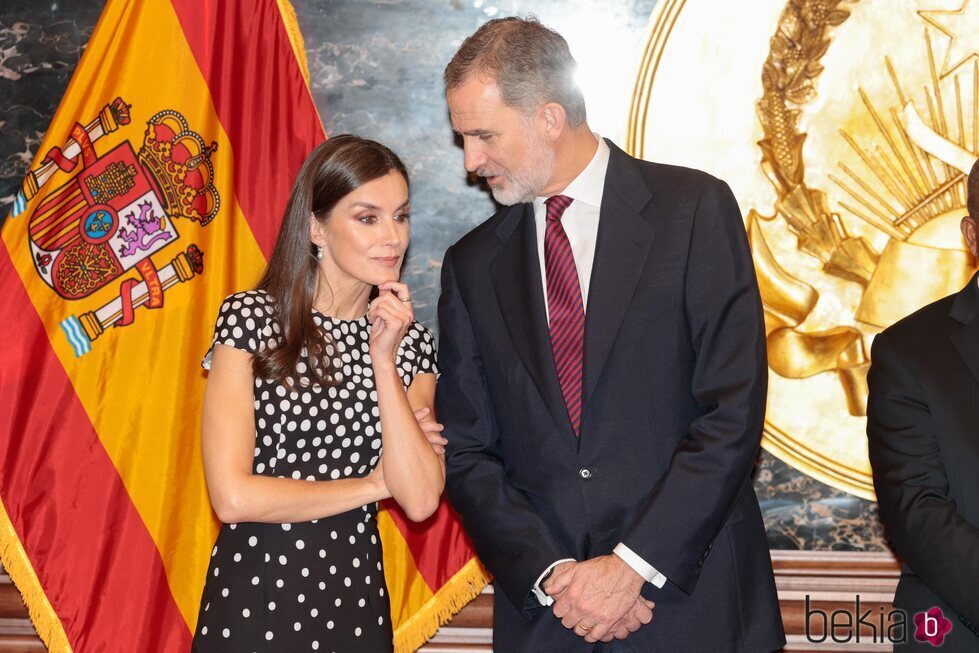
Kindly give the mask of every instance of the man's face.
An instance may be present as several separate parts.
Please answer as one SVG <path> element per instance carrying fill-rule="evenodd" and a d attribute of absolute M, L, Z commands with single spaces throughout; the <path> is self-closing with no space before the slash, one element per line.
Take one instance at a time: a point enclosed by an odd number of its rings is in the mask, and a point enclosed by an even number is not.
<path fill-rule="evenodd" d="M 497 83 L 472 76 L 461 85 L 446 92 L 453 129 L 462 136 L 464 147 L 464 163 L 467 170 L 485 178 L 495 199 L 505 206 L 528 201 L 541 194 L 549 181 L 554 165 L 554 151 L 541 137 L 537 130 L 534 116 L 527 117 L 503 103 Z"/>

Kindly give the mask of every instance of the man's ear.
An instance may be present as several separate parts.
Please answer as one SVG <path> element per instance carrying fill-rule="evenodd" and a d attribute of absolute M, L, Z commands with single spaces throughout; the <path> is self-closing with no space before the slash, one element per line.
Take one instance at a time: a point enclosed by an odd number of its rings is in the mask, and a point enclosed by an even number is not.
<path fill-rule="evenodd" d="M 542 138 L 549 142 L 553 143 L 560 139 L 567 127 L 567 116 L 564 107 L 558 103 L 554 102 L 547 102 L 538 109 L 537 115 L 538 125 Z"/>
<path fill-rule="evenodd" d="M 972 253 L 975 258 L 979 259 L 979 242 L 977 242 L 977 223 L 974 217 L 968 216 L 964 216 L 960 224 L 961 230 L 968 249 Z"/>

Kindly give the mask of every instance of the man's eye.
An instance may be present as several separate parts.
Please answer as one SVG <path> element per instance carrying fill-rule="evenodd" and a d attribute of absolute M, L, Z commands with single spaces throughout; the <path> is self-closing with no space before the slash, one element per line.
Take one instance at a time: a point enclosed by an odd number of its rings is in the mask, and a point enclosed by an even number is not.
<path fill-rule="evenodd" d="M 486 141 L 490 140 L 493 136 L 492 134 L 480 134 L 479 137 L 480 140 L 485 142 Z"/>

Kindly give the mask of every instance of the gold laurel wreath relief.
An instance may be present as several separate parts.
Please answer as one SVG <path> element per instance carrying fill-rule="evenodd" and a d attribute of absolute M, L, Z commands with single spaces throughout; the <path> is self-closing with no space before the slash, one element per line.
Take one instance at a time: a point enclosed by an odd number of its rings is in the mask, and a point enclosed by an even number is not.
<path fill-rule="evenodd" d="M 930 221 L 965 205 L 964 179 L 976 156 L 965 149 L 965 129 L 959 77 L 955 77 L 955 113 L 958 129 L 954 139 L 946 122 L 942 88 L 930 37 L 925 34 L 932 84 L 924 93 L 932 126 L 925 124 L 905 94 L 890 59 L 884 61 L 901 107 L 891 107 L 889 124 L 861 88 L 860 96 L 891 156 L 863 147 L 844 130 L 841 134 L 885 191 L 880 193 L 842 162 L 839 167 L 848 178 L 829 176 L 854 202 L 841 204 L 849 213 L 888 235 L 889 241 L 880 255 L 862 238 L 849 235 L 840 214 L 830 211 L 824 192 L 806 186 L 802 148 L 807 134 L 798 132 L 799 108 L 816 97 L 815 81 L 823 70 L 820 61 L 830 46 L 829 31 L 845 22 L 851 13 L 841 0 L 792 0 L 782 13 L 762 75 L 764 93 L 756 108 L 764 133 L 762 167 L 779 195 L 775 209 L 798 239 L 799 249 L 820 261 L 826 273 L 862 286 L 862 299 L 854 318 L 871 329 L 882 329 L 916 309 L 963 286 L 973 270 L 966 253 L 935 246 L 923 232 L 936 231 Z M 771 219 L 751 210 L 747 224 L 765 306 L 770 365 L 775 372 L 787 378 L 802 378 L 833 369 L 838 373 L 852 416 L 866 415 L 868 360 L 860 330 L 850 326 L 805 333 L 798 329 L 818 300 L 818 293 L 806 283 L 784 272 L 770 252 L 758 222 Z M 973 142 L 977 133 L 975 115 L 979 97 L 973 93 Z M 923 269 L 938 272 L 931 281 L 916 274 Z M 979 74 L 973 69 L 973 86 L 979 85 Z"/>
<path fill-rule="evenodd" d="M 824 272 L 867 286 L 879 259 L 865 239 L 849 235 L 839 215 L 829 210 L 825 192 L 807 187 L 802 149 L 807 135 L 798 131 L 800 107 L 816 97 L 815 81 L 823 70 L 820 60 L 830 47 L 829 30 L 844 23 L 850 14 L 843 0 L 792 0 L 782 13 L 762 75 L 763 95 L 756 108 L 766 138 L 758 143 L 763 152 L 762 167 L 779 195 L 775 214 L 783 217 L 789 229 L 797 236 L 799 249 L 822 262 Z M 775 219 L 750 211 L 746 226 L 756 263 L 765 313 L 769 363 L 774 372 L 788 378 L 803 378 L 829 371 L 837 371 L 846 397 L 847 408 L 852 415 L 864 415 L 866 410 L 868 358 L 860 330 L 845 326 L 811 332 L 799 330 L 819 300 L 819 293 L 810 285 L 786 272 L 771 253 L 758 221 Z"/>
<path fill-rule="evenodd" d="M 948 26 L 955 21 L 979 26 L 979 9 L 974 20 L 963 20 L 967 2 L 958 10 L 903 7 L 921 19 L 927 56 L 903 73 L 930 82 L 912 99 L 888 56 L 879 69 L 864 58 L 855 63 L 872 82 L 873 92 L 859 85 L 846 124 L 835 125 L 836 118 L 807 115 L 809 131 L 815 123 L 819 140 L 842 137 L 835 170 L 827 175 L 838 211 L 830 208 L 830 193 L 807 183 L 804 150 L 808 135 L 801 128 L 803 113 L 817 97 L 817 85 L 836 30 L 849 21 L 853 8 L 868 5 L 872 0 L 790 0 L 782 7 L 761 73 L 762 92 L 754 111 L 762 131 L 760 168 L 777 196 L 771 216 L 748 210 L 746 225 L 764 307 L 770 370 L 781 378 L 800 384 L 834 375 L 840 392 L 824 397 L 821 406 L 839 405 L 838 416 L 819 427 L 825 416 L 812 414 L 814 433 L 766 420 L 763 447 L 814 478 L 873 501 L 874 497 L 863 428 L 867 397 L 868 345 L 873 335 L 920 307 L 964 286 L 975 267 L 958 238 L 957 223 L 966 205 L 965 178 L 979 151 L 979 55 L 960 43 L 953 59 L 950 45 L 943 62 L 933 52 L 932 36 L 959 38 Z M 697 0 L 664 0 L 657 9 L 635 87 L 629 121 L 627 147 L 640 158 L 644 153 L 654 77 L 673 63 L 662 58 L 685 6 Z M 784 267 L 778 258 L 788 256 L 793 242 L 799 259 Z M 963 62 L 971 60 L 971 80 L 961 84 Z M 828 300 L 836 309 L 817 315 L 821 300 Z M 971 86 L 971 116 L 962 101 Z M 777 403 L 790 400 L 776 394 L 768 399 Z M 777 233 L 779 248 L 765 239 Z M 832 295 L 846 289 L 848 300 Z M 824 392 L 833 387 L 819 380 Z M 807 395 L 794 394 L 794 402 Z"/>

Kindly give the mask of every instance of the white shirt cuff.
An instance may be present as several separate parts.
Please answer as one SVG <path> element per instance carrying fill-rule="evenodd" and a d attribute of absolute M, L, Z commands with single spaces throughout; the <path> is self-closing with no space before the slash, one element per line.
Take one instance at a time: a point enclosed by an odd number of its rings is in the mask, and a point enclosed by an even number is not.
<path fill-rule="evenodd" d="M 623 543 L 619 543 L 612 551 L 648 582 L 659 588 L 663 587 L 667 579 L 663 574 L 659 572 L 629 548 Z"/>
<path fill-rule="evenodd" d="M 551 606 L 554 602 L 553 598 L 544 592 L 541 586 L 542 581 L 550 572 L 557 565 L 564 562 L 576 562 L 572 557 L 567 559 L 561 559 L 554 562 L 545 569 L 539 577 L 532 588 L 532 592 L 538 600 L 542 606 Z"/>

